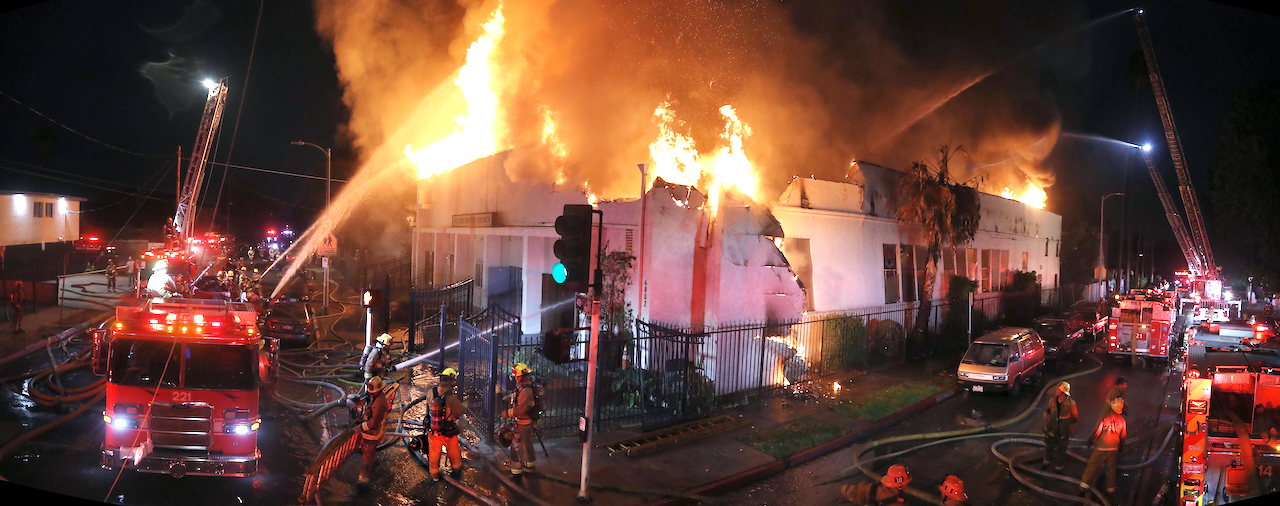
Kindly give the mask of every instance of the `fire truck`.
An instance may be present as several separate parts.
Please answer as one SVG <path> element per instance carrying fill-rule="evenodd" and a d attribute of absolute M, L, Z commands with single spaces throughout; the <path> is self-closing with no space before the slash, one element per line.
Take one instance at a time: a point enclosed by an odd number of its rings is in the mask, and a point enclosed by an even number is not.
<path fill-rule="evenodd" d="M 1216 349 L 1201 342 L 1192 342 L 1188 349 L 1184 381 L 1183 446 L 1180 461 L 1180 505 L 1195 506 L 1226 503 L 1257 496 L 1280 487 L 1280 348 L 1271 347 L 1237 350 Z"/>
<path fill-rule="evenodd" d="M 1112 315 L 1108 322 L 1107 352 L 1112 358 L 1135 360 L 1144 365 L 1153 362 L 1168 364 L 1174 345 L 1176 315 L 1163 298 L 1140 293 L 1122 297 L 1112 309 Z"/>
<path fill-rule="evenodd" d="M 115 321 L 106 329 L 93 330 L 93 373 L 106 377 L 104 421 L 107 429 L 101 449 L 101 466 L 106 469 L 122 468 L 173 475 L 247 476 L 256 473 L 260 456 L 256 435 L 261 421 L 259 385 L 274 382 L 278 346 L 275 340 L 263 339 L 256 327 L 257 313 L 248 303 L 208 299 L 155 299 L 140 307 L 117 307 Z"/>

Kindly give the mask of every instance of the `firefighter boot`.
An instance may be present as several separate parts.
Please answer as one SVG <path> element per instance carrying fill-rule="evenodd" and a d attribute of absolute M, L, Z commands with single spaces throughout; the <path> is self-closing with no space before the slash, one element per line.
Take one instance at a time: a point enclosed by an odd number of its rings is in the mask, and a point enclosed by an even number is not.
<path fill-rule="evenodd" d="M 450 472 L 450 476 L 453 480 L 457 481 L 460 481 L 462 477 L 462 470 L 460 469 L 455 469 Z"/>

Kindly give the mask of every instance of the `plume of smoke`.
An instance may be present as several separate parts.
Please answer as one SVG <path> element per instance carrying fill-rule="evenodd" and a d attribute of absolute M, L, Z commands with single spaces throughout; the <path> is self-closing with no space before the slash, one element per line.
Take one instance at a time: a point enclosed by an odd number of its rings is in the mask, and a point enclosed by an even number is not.
<path fill-rule="evenodd" d="M 636 195 L 635 163 L 647 161 L 647 146 L 659 132 L 653 120 L 653 108 L 667 101 L 703 151 L 719 146 L 723 122 L 718 108 L 730 103 L 754 132 L 743 147 L 761 175 L 765 195 L 775 194 L 794 174 L 840 179 L 854 157 L 896 167 L 929 157 L 940 144 L 961 145 L 970 156 L 965 175 L 1048 186 L 1054 179 L 1041 163 L 1056 141 L 1060 121 L 1056 104 L 1041 83 L 1080 71 L 1068 63 L 1079 50 L 1077 42 L 1054 45 L 1026 60 L 1031 63 L 1006 67 L 1015 52 L 1069 30 L 1082 20 L 1072 4 L 1032 5 L 965 2 L 940 6 L 932 2 L 750 1 L 663 0 L 644 2 L 600 2 L 593 0 L 520 0 L 502 4 L 506 27 L 498 53 L 496 90 L 500 101 L 501 138 L 517 151 L 506 162 L 511 178 L 591 186 L 603 198 Z M 378 0 L 359 2 L 316 0 L 317 28 L 332 44 L 351 117 L 347 129 L 370 163 L 390 164 L 404 145 L 425 146 L 454 132 L 453 118 L 466 107 L 448 85 L 484 21 L 500 1 Z M 563 148 L 559 153 L 543 142 L 547 111 L 556 117 L 556 134 Z"/>

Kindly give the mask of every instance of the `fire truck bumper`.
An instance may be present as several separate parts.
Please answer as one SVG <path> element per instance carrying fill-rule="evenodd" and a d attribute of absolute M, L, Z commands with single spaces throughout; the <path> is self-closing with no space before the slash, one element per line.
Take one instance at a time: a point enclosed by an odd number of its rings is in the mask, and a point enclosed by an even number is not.
<path fill-rule="evenodd" d="M 122 466 L 126 469 L 133 469 L 139 472 L 158 474 L 166 474 L 179 478 L 187 475 L 241 477 L 256 474 L 260 452 L 255 450 L 254 455 L 190 455 L 156 451 L 136 461 L 118 449 L 102 449 L 101 468 L 114 469 Z"/>

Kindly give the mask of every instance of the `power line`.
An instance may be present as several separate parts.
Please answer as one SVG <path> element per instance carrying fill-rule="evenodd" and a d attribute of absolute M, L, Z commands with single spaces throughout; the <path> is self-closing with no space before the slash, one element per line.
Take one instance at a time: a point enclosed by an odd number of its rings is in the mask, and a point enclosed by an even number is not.
<path fill-rule="evenodd" d="M 211 165 L 214 165 L 240 169 L 294 177 L 313 179 L 324 181 L 328 178 L 316 176 L 283 171 L 274 170 L 257 167 L 217 162 L 207 162 Z M 349 180 L 341 179 L 332 179 L 333 182 L 340 182 L 345 183 Z"/>
<path fill-rule="evenodd" d="M 143 157 L 163 157 L 169 155 L 157 153 L 151 154 L 142 153 L 118 147 L 97 139 L 70 127 L 27 105 L 14 97 L 0 90 L 0 95 L 25 108 L 37 115 L 66 130 L 105 147 L 128 154 Z"/>
<path fill-rule="evenodd" d="M 129 184 L 111 180 L 96 178 L 89 176 L 67 172 L 31 164 L 9 159 L 0 158 L 0 162 L 8 163 L 35 169 L 57 173 L 103 183 L 116 185 L 132 189 L 137 188 Z"/>
<path fill-rule="evenodd" d="M 0 164 L 0 169 L 46 178 L 99 189 L 114 192 L 147 198 L 157 200 L 166 200 L 136 193 L 97 185 L 49 175 L 15 168 Z"/>

